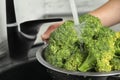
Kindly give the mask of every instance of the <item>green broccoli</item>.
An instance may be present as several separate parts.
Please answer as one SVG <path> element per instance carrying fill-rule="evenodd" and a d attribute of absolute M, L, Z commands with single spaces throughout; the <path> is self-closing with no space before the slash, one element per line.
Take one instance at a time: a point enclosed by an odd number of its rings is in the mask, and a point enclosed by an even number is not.
<path fill-rule="evenodd" d="M 113 58 L 110 62 L 112 66 L 112 70 L 114 71 L 115 70 L 120 70 L 120 32 L 116 32 L 115 41 L 115 56 Z"/>
<path fill-rule="evenodd" d="M 78 67 L 81 65 L 84 60 L 86 56 L 85 54 L 84 56 L 83 52 L 82 54 L 79 48 L 77 46 L 75 49 L 76 52 L 75 52 L 67 59 L 65 65 L 64 63 L 64 68 L 68 70 L 77 71 L 78 71 Z"/>
<path fill-rule="evenodd" d="M 92 16 L 93 17 L 87 17 L 90 15 L 88 15 L 84 17 L 88 18 L 86 19 L 85 18 L 83 19 L 88 20 L 86 22 L 86 26 L 82 28 L 83 34 L 82 32 L 82 37 L 81 37 L 83 40 L 86 47 L 87 45 L 88 56 L 81 66 L 78 69 L 83 72 L 85 72 L 93 68 L 97 69 L 96 70 L 96 71 L 101 72 L 105 71 L 103 72 L 111 71 L 110 59 L 111 60 L 113 58 L 114 54 L 114 44 L 115 40 L 112 38 L 115 36 L 115 32 L 112 30 L 106 27 L 103 27 L 99 20 L 99 19 L 96 18 Z M 83 18 L 81 16 L 80 18 L 82 18 L 81 21 Z"/>
<path fill-rule="evenodd" d="M 110 62 L 112 66 L 112 70 L 114 71 L 115 70 L 120 70 L 120 56 L 116 56 L 110 61 L 112 62 Z"/>
<path fill-rule="evenodd" d="M 84 15 L 79 18 L 80 22 L 85 24 L 86 25 L 82 26 L 81 30 L 82 32 L 81 37 L 82 35 L 81 40 L 84 44 L 85 47 L 86 45 L 85 50 L 86 52 L 87 50 L 88 55 L 86 59 L 85 60 L 78 69 L 80 71 L 85 72 L 93 68 L 94 68 L 96 61 L 95 54 L 97 53 L 95 49 L 93 49 L 97 47 L 94 47 L 95 43 L 95 39 L 98 37 L 94 35 L 97 33 L 98 33 L 99 29 L 102 27 L 101 23 L 99 19 L 93 16 L 86 14 L 88 15 Z"/>
<path fill-rule="evenodd" d="M 47 53 L 46 56 L 46 60 L 53 65 L 57 67 L 63 67 L 65 62 L 66 62 L 66 61 L 70 56 L 70 55 L 75 53 L 76 51 L 73 49 L 76 47 L 76 43 L 78 40 L 78 38 L 75 30 L 74 29 L 73 24 L 74 26 L 73 21 L 66 21 L 65 23 L 60 26 L 57 30 L 52 33 L 50 38 L 49 41 L 48 47 L 46 48 L 45 53 Z"/>
<path fill-rule="evenodd" d="M 114 45 L 115 39 L 114 40 L 115 33 L 116 32 L 112 30 L 107 28 L 108 27 L 105 27 L 101 28 L 101 29 L 99 33 L 99 37 L 100 35 L 98 42 L 99 45 L 95 47 L 98 47 L 98 52 L 100 53 L 96 55 L 98 56 L 98 55 L 100 56 L 95 58 L 97 58 L 96 62 L 97 60 L 96 67 L 96 71 L 101 72 L 108 72 L 112 70 L 112 65 L 110 65 L 110 60 L 114 57 L 115 49 Z"/>
<path fill-rule="evenodd" d="M 116 38 L 115 45 L 115 54 L 120 56 L 120 32 L 116 32 L 116 36 L 115 40 Z"/>
<path fill-rule="evenodd" d="M 74 22 L 69 20 L 64 22 L 64 23 L 51 34 L 48 45 L 45 50 L 45 59 L 51 64 L 57 67 L 62 68 L 69 70 L 85 72 L 87 71 L 94 70 L 98 72 L 107 72 L 112 71 L 113 65 L 112 67 L 111 61 L 112 61 L 116 51 L 115 42 L 118 43 L 117 40 L 115 31 L 111 30 L 110 28 L 106 27 L 103 26 L 98 18 L 88 14 L 83 14 L 85 15 L 80 16 L 79 20 L 82 25 L 80 25 L 80 29 L 81 33 L 82 34 L 78 35 L 74 27 Z"/>

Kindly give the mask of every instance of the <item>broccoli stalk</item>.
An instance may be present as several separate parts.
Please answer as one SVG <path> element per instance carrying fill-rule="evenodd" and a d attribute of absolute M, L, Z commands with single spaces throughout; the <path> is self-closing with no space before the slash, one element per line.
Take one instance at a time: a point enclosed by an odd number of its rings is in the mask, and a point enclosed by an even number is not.
<path fill-rule="evenodd" d="M 92 53 L 89 53 L 90 55 L 87 56 L 86 60 L 82 63 L 80 67 L 78 67 L 78 70 L 82 72 L 86 72 L 86 71 L 90 70 L 95 67 L 95 63 L 96 59 L 95 61 L 96 58 L 92 55 L 91 54 Z"/>

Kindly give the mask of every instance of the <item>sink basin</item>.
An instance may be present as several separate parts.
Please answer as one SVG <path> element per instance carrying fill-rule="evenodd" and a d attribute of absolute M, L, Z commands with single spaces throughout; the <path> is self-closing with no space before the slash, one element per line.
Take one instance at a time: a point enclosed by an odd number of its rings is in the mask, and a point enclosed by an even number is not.
<path fill-rule="evenodd" d="M 47 80 L 51 80 L 47 72 L 46 71 L 45 67 L 44 67 L 36 60 L 32 60 L 34 61 L 31 61 L 27 63 L 22 64 L 11 68 L 7 70 L 0 74 L 0 80 L 41 80 L 39 79 Z"/>

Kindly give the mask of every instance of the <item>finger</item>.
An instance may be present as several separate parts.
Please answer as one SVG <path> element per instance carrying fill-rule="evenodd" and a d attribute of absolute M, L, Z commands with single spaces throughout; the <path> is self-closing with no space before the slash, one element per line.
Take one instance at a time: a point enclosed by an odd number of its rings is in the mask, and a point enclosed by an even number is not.
<path fill-rule="evenodd" d="M 41 37 L 43 41 L 47 41 L 49 38 L 52 32 L 56 30 L 63 22 L 59 22 L 59 23 L 52 24 L 52 25 L 48 27 L 48 28 L 41 36 Z"/>

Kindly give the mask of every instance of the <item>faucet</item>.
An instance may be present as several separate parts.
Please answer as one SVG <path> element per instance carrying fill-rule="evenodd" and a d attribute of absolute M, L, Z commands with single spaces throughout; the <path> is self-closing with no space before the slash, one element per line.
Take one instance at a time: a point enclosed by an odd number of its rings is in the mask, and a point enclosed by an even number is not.
<path fill-rule="evenodd" d="M 61 20 L 63 19 L 59 18 L 46 19 L 34 20 L 26 21 L 21 23 L 19 27 L 16 21 L 15 11 L 14 6 L 14 1 L 12 0 L 6 0 L 6 16 L 7 20 L 6 18 L 7 22 L 7 31 L 8 45 L 10 57 L 14 59 L 18 59 L 22 58 L 27 57 L 27 55 L 30 49 L 33 45 L 35 41 L 40 28 L 42 24 L 50 22 L 63 21 Z M 20 30 L 17 28 L 20 27 Z"/>

